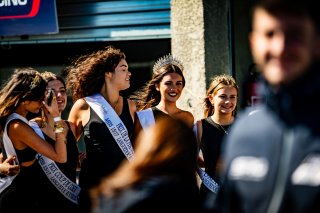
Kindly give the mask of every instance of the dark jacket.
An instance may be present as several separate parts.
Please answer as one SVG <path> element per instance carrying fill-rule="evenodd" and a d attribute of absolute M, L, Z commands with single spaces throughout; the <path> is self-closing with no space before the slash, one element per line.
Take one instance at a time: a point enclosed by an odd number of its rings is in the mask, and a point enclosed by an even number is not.
<path fill-rule="evenodd" d="M 224 153 L 225 170 L 223 174 L 223 183 L 216 199 L 211 202 L 214 207 L 209 211 L 218 212 L 248 212 L 261 213 L 271 209 L 270 203 L 274 204 L 272 212 L 304 212 L 320 212 L 320 175 L 320 149 L 320 77 L 319 68 L 309 72 L 302 78 L 289 87 L 282 87 L 275 92 L 264 82 L 264 101 L 254 114 L 248 116 L 248 110 L 242 113 L 232 126 L 230 134 L 226 138 Z M 275 192 L 277 197 L 273 198 Z"/>

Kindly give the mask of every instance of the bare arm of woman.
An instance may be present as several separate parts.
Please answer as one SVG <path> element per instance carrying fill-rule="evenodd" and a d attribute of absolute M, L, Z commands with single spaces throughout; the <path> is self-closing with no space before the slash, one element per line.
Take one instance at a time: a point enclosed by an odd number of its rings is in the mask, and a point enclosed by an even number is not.
<path fill-rule="evenodd" d="M 68 119 L 71 129 L 77 141 L 80 139 L 83 132 L 83 127 L 89 120 L 90 115 L 89 106 L 84 99 L 80 99 L 75 102 L 70 111 Z"/>
<path fill-rule="evenodd" d="M 54 147 L 45 141 L 27 124 L 20 120 L 12 120 L 9 124 L 8 134 L 13 144 L 16 149 L 23 149 L 27 147 L 27 146 L 32 148 L 37 152 L 59 163 L 63 163 L 67 161 L 66 140 L 66 136 L 68 129 L 67 124 L 62 120 L 58 122 L 64 129 L 64 131 L 56 134 L 56 142 Z"/>

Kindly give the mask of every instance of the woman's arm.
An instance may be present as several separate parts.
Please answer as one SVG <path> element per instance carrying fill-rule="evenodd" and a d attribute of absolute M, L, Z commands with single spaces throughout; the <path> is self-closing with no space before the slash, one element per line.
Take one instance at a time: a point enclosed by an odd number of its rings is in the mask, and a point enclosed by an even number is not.
<path fill-rule="evenodd" d="M 69 114 L 68 121 L 70 125 L 72 131 L 77 141 L 79 141 L 82 135 L 83 131 L 83 126 L 89 121 L 90 115 L 89 106 L 84 99 L 80 99 L 76 101 L 72 107 Z"/>
<path fill-rule="evenodd" d="M 20 120 L 12 120 L 8 125 L 9 128 L 8 131 L 9 136 L 13 144 L 16 149 L 25 149 L 27 146 L 30 147 L 37 152 L 59 163 L 63 163 L 67 161 L 66 140 L 67 130 L 68 132 L 68 127 L 66 123 L 62 120 L 61 120 L 56 123 L 65 129 L 61 132 L 55 133 L 56 137 L 56 142 L 54 147 L 52 146 L 41 138 L 29 125 L 24 122 Z"/>

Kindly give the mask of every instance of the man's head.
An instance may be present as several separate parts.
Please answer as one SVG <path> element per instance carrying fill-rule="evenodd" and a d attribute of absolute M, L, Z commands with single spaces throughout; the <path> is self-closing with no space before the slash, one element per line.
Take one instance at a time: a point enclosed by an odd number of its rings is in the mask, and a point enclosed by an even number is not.
<path fill-rule="evenodd" d="M 253 9 L 252 14 L 252 30 L 249 37 L 253 59 L 258 66 L 266 80 L 273 86 L 278 86 L 282 84 L 290 84 L 304 74 L 316 59 L 318 60 L 320 55 L 320 37 L 319 16 L 316 11 L 316 5 L 312 5 L 312 1 L 306 0 L 258 0 Z"/>

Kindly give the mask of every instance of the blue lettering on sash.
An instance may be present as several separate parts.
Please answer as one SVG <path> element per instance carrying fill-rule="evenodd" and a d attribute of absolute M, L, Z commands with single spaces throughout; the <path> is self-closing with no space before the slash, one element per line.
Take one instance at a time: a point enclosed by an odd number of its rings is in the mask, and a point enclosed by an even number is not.
<path fill-rule="evenodd" d="M 110 129 L 112 134 L 114 134 L 114 136 L 118 136 L 119 134 L 116 128 L 114 127 Z"/>
<path fill-rule="evenodd" d="M 109 127 L 113 126 L 113 125 L 112 121 L 108 118 L 107 119 L 106 117 L 105 122 Z"/>
<path fill-rule="evenodd" d="M 51 173 L 55 173 L 57 169 L 55 164 L 54 163 L 50 163 L 49 165 L 48 163 L 48 168 L 53 172 Z"/>
<path fill-rule="evenodd" d="M 44 161 L 42 156 L 40 155 L 39 154 L 38 161 L 40 165 L 41 165 L 45 164 L 45 161 Z"/>

